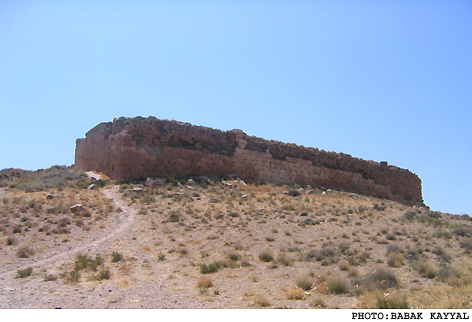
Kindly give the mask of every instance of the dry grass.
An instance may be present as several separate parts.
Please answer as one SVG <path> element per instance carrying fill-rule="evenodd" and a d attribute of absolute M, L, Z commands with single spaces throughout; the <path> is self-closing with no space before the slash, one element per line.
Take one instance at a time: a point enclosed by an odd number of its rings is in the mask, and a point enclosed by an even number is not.
<path fill-rule="evenodd" d="M 244 185 L 235 179 L 225 184 L 196 185 L 191 189 L 171 183 L 152 189 L 138 184 L 120 185 L 122 198 L 141 214 L 136 217 L 129 233 L 116 241 L 104 254 L 104 263 L 95 271 L 80 270 L 82 275 L 72 274 L 74 263 L 65 268 L 64 281 L 74 283 L 79 287 L 98 282 L 98 274 L 108 268 L 110 279 L 103 278 L 100 283 L 113 283 L 130 291 L 143 280 L 149 280 L 150 288 L 155 281 L 167 284 L 171 290 L 192 290 L 187 296 L 207 299 L 216 305 L 221 302 L 231 307 L 256 307 L 325 308 L 377 308 L 381 306 L 400 306 L 407 303 L 410 308 L 470 308 L 472 279 L 470 275 L 472 223 L 468 218 L 409 207 L 393 202 L 360 196 L 355 198 L 344 192 L 315 190 L 313 194 L 303 192 L 298 196 L 283 194 L 294 187 L 267 185 Z M 20 260 L 17 255 L 18 248 L 34 247 L 34 257 L 67 241 L 70 248 L 97 235 L 101 227 L 108 227 L 111 217 L 120 210 L 99 192 L 70 186 L 46 191 L 27 192 L 16 189 L 7 192 L 0 203 L 2 250 L 1 264 Z M 74 215 L 68 208 L 75 204 L 82 204 L 88 211 L 91 217 Z M 384 293 L 400 295 L 383 299 Z M 87 280 L 91 274 L 97 276 L 97 280 Z M 218 290 L 213 289 L 214 280 L 218 281 Z M 211 291 L 201 295 L 201 289 Z M 240 296 L 249 289 L 247 296 Z"/>
<path fill-rule="evenodd" d="M 204 276 L 203 276 L 199 278 L 196 284 L 197 288 L 202 289 L 207 289 L 213 287 L 213 281 L 211 278 Z"/>
<path fill-rule="evenodd" d="M 302 289 L 298 288 L 291 288 L 287 293 L 287 299 L 292 300 L 303 300 L 305 297 L 305 293 Z"/>
<path fill-rule="evenodd" d="M 254 297 L 254 303 L 259 306 L 262 307 L 267 307 L 271 306 L 271 303 L 264 295 L 258 294 Z"/>

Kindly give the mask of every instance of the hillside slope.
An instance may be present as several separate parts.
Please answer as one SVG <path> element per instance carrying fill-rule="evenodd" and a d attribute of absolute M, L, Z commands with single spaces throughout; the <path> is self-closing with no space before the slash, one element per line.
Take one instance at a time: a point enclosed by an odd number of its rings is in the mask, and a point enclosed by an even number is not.
<path fill-rule="evenodd" d="M 370 308 L 393 307 L 428 308 L 471 308 L 471 282 L 472 223 L 468 216 L 458 216 L 410 207 L 395 202 L 338 191 L 268 185 L 249 185 L 239 180 L 182 184 L 172 179 L 158 181 L 152 188 L 142 184 L 128 185 L 99 184 L 81 173 L 69 177 L 69 184 L 53 187 L 33 189 L 10 187 L 1 198 L 0 301 L 2 308 L 328 308 Z"/>

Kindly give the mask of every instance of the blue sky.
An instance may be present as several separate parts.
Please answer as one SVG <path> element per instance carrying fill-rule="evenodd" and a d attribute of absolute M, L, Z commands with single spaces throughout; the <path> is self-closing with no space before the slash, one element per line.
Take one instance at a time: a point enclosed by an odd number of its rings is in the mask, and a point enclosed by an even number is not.
<path fill-rule="evenodd" d="M 226 130 L 238 128 L 250 135 L 343 153 L 368 160 L 383 161 L 412 171 L 422 179 L 424 200 L 432 209 L 457 214 L 472 214 L 471 126 L 472 112 L 472 1 L 378 1 L 123 1 L 0 1 L 0 169 L 13 167 L 33 170 L 57 164 L 71 165 L 74 161 L 75 140 L 99 123 L 111 121 L 116 117 L 153 116 Z"/>

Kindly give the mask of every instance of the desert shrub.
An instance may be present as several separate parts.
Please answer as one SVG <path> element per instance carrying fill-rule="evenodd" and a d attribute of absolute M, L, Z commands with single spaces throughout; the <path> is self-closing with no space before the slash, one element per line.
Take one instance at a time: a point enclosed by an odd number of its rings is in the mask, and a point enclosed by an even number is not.
<path fill-rule="evenodd" d="M 111 254 L 112 258 L 112 262 L 119 262 L 123 259 L 123 255 L 122 254 L 117 252 L 114 252 Z"/>
<path fill-rule="evenodd" d="M 86 181 L 87 176 L 83 172 L 77 171 L 65 166 L 56 165 L 44 170 L 42 169 L 30 173 L 12 182 L 15 188 L 23 190 L 27 192 L 41 191 L 52 188 L 63 188 L 71 185 L 73 181 L 80 182 Z"/>
<path fill-rule="evenodd" d="M 270 262 L 274 260 L 274 256 L 273 255 L 270 251 L 266 250 L 259 255 L 259 259 L 264 262 Z"/>
<path fill-rule="evenodd" d="M 350 267 L 350 263 L 349 262 L 345 260 L 340 260 L 342 261 L 339 261 L 337 265 L 338 265 L 338 266 L 341 271 L 348 271 Z"/>
<path fill-rule="evenodd" d="M 328 289 L 329 293 L 336 294 L 344 294 L 348 292 L 348 284 L 344 279 L 337 277 L 333 277 L 328 280 Z"/>
<path fill-rule="evenodd" d="M 46 274 L 44 278 L 44 282 L 55 281 L 57 280 L 57 276 L 52 274 Z"/>
<path fill-rule="evenodd" d="M 66 273 L 68 272 L 62 273 L 60 277 L 64 279 L 66 282 L 71 283 L 76 283 L 80 281 L 81 275 L 79 271 L 74 270 L 74 271 L 69 272 L 69 274 Z"/>
<path fill-rule="evenodd" d="M 450 239 L 452 238 L 452 234 L 448 231 L 443 229 L 444 228 L 437 228 L 433 234 L 433 237 L 438 238 Z"/>
<path fill-rule="evenodd" d="M 460 247 L 463 248 L 466 254 L 472 254 L 472 239 L 468 238 L 468 239 L 463 241 L 460 243 Z"/>
<path fill-rule="evenodd" d="M 382 203 L 380 205 L 376 203 L 374 203 L 373 208 L 374 210 L 379 211 L 383 211 L 387 208 L 386 207 L 384 203 Z"/>
<path fill-rule="evenodd" d="M 428 213 L 427 215 L 428 217 L 438 219 L 442 217 L 441 213 L 439 212 L 433 212 L 435 211 Z"/>
<path fill-rule="evenodd" d="M 259 294 L 254 297 L 254 303 L 262 307 L 267 307 L 271 306 L 271 305 L 270 301 L 263 295 Z"/>
<path fill-rule="evenodd" d="M 241 259 L 241 255 L 233 253 L 232 253 L 228 255 L 228 258 L 233 261 L 237 261 Z"/>
<path fill-rule="evenodd" d="M 424 277 L 431 279 L 435 278 L 438 274 L 438 272 L 436 268 L 430 263 L 422 260 L 423 261 L 419 261 L 414 265 L 414 269 L 416 270 Z"/>
<path fill-rule="evenodd" d="M 417 212 L 415 211 L 409 210 L 411 211 L 408 211 L 403 215 L 405 219 L 410 220 L 415 219 L 417 216 Z"/>
<path fill-rule="evenodd" d="M 166 257 L 166 255 L 161 252 L 159 253 L 158 254 L 158 260 L 160 261 L 164 261 Z"/>
<path fill-rule="evenodd" d="M 34 255 L 34 250 L 28 247 L 21 247 L 17 250 L 16 255 L 19 258 L 27 258 L 33 255 Z"/>
<path fill-rule="evenodd" d="M 15 238 L 10 236 L 11 237 L 7 237 L 6 244 L 8 246 L 14 245 L 16 244 L 16 240 Z"/>
<path fill-rule="evenodd" d="M 182 217 L 180 212 L 178 211 L 172 211 L 169 216 L 167 220 L 169 222 L 180 222 L 180 221 Z"/>
<path fill-rule="evenodd" d="M 461 226 L 454 229 L 453 230 L 453 234 L 456 234 L 454 235 L 464 237 L 468 237 L 472 236 L 472 228 L 471 228 L 467 226 Z"/>
<path fill-rule="evenodd" d="M 207 277 L 200 277 L 196 284 L 197 288 L 202 289 L 207 289 L 213 287 L 213 280 Z"/>
<path fill-rule="evenodd" d="M 297 287 L 304 290 L 305 291 L 309 291 L 313 288 L 314 284 L 313 279 L 307 276 L 303 276 L 305 277 L 300 277 L 296 282 Z"/>
<path fill-rule="evenodd" d="M 425 216 L 422 216 L 417 218 L 417 219 L 420 223 L 424 223 L 430 225 L 430 226 L 439 227 L 444 225 L 444 222 L 440 219 L 435 217 Z"/>
<path fill-rule="evenodd" d="M 209 264 L 210 265 L 205 264 L 201 264 L 200 267 L 200 272 L 203 274 L 209 274 L 217 272 L 222 266 L 222 263 L 217 261 L 214 262 Z"/>
<path fill-rule="evenodd" d="M 303 290 L 299 288 L 291 288 L 287 293 L 287 299 L 292 300 L 303 300 L 305 296 L 305 294 Z"/>
<path fill-rule="evenodd" d="M 123 192 L 129 188 L 130 186 L 131 185 L 125 183 L 120 185 L 119 184 L 119 189 L 122 193 Z"/>
<path fill-rule="evenodd" d="M 392 245 L 388 245 L 386 254 L 389 255 L 391 253 L 403 253 L 403 250 L 399 245 L 395 244 L 390 244 Z"/>
<path fill-rule="evenodd" d="M 409 260 L 417 261 L 420 257 L 420 256 L 423 252 L 423 248 L 419 246 L 416 246 L 416 247 L 408 249 L 407 252 L 407 256 Z"/>
<path fill-rule="evenodd" d="M 382 296 L 377 296 L 376 308 L 381 309 L 409 309 L 409 306 L 407 302 L 406 296 L 401 298 L 399 297 L 401 296 L 390 296 L 389 294 L 385 294 Z"/>
<path fill-rule="evenodd" d="M 307 254 L 306 256 L 307 260 L 312 260 L 321 261 L 323 266 L 327 266 L 337 262 L 338 260 L 338 254 L 335 248 L 329 247 L 324 247 L 318 250 L 310 250 Z"/>
<path fill-rule="evenodd" d="M 79 271 L 85 269 L 90 269 L 94 271 L 96 271 L 98 266 L 102 265 L 103 263 L 103 258 L 99 255 L 97 255 L 95 259 L 93 259 L 87 255 L 85 254 L 80 254 L 80 253 L 76 255 L 75 266 L 75 271 Z"/>
<path fill-rule="evenodd" d="M 393 252 L 388 255 L 388 257 L 387 264 L 391 267 L 397 268 L 401 267 L 404 263 L 405 258 L 403 254 L 401 253 Z"/>
<path fill-rule="evenodd" d="M 93 280 L 98 281 L 111 279 L 111 271 L 107 268 L 103 269 L 102 269 L 98 274 L 90 276 L 89 279 L 89 280 Z"/>
<path fill-rule="evenodd" d="M 437 248 L 433 249 L 432 253 L 440 257 L 440 259 L 446 262 L 450 262 L 452 258 L 444 249 L 440 247 L 435 247 Z"/>
<path fill-rule="evenodd" d="M 22 270 L 18 270 L 17 273 L 16 277 L 19 278 L 25 278 L 31 276 L 33 270 L 34 269 L 30 267 Z"/>
<path fill-rule="evenodd" d="M 292 261 L 289 256 L 283 253 L 281 255 L 280 253 L 277 260 L 283 265 L 286 266 L 290 266 L 292 263 Z"/>
<path fill-rule="evenodd" d="M 358 265 L 363 264 L 367 263 L 368 259 L 370 258 L 370 254 L 367 252 L 363 252 L 363 253 L 352 255 L 348 257 L 347 258 L 348 263 L 353 266 L 360 266 Z"/>
<path fill-rule="evenodd" d="M 142 203 L 143 202 L 147 204 L 149 204 L 155 202 L 156 200 L 154 196 L 147 194 L 149 195 L 147 195 L 142 199 Z"/>
<path fill-rule="evenodd" d="M 366 277 L 366 283 L 369 288 L 378 288 L 385 289 L 398 286 L 398 280 L 394 272 L 390 268 L 378 267 L 374 272 Z"/>
<path fill-rule="evenodd" d="M 340 243 L 339 243 L 338 247 L 341 253 L 343 254 L 347 254 L 350 250 L 350 243 L 346 242 L 342 242 Z"/>

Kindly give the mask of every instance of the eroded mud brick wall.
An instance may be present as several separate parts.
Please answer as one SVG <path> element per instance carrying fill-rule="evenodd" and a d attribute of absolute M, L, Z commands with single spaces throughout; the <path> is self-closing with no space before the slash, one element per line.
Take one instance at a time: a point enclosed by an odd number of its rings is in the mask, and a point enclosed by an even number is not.
<path fill-rule="evenodd" d="M 86 138 L 77 140 L 75 166 L 79 169 L 87 171 L 93 170 L 102 172 L 119 182 L 155 177 L 218 176 L 230 174 L 236 175 L 247 182 L 260 183 L 266 182 L 307 185 L 337 189 L 394 200 L 409 205 L 422 205 L 421 181 L 416 175 L 407 170 L 381 163 L 354 158 L 349 155 L 331 152 L 274 141 L 270 141 L 248 135 L 239 130 L 224 131 L 173 121 L 162 120 L 152 117 L 146 118 L 120 118 L 108 123 L 101 123 L 87 133 Z"/>

